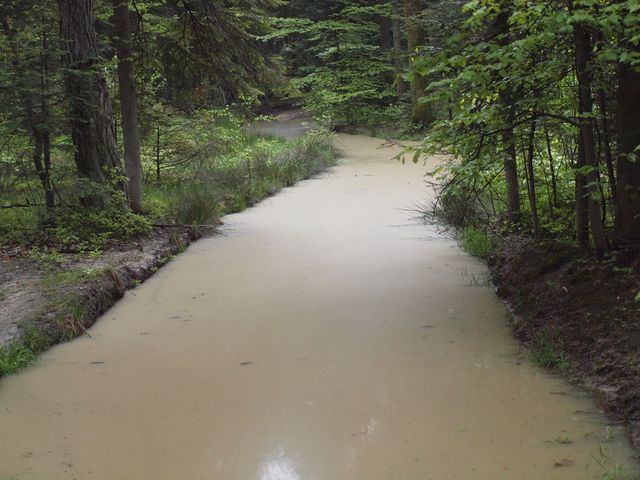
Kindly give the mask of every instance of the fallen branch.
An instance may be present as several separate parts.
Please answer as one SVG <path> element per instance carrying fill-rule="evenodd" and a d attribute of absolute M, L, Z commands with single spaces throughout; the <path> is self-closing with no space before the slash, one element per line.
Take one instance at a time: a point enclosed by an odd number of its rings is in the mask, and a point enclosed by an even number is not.
<path fill-rule="evenodd" d="M 160 224 L 156 223 L 151 225 L 154 227 L 161 228 L 185 228 L 189 229 L 200 228 L 216 228 L 221 225 L 221 223 L 213 225 L 211 224 L 196 225 L 182 224 Z"/>
<path fill-rule="evenodd" d="M 0 205 L 0 209 L 25 208 L 43 207 L 43 205 L 37 204 L 13 204 L 11 205 Z"/>

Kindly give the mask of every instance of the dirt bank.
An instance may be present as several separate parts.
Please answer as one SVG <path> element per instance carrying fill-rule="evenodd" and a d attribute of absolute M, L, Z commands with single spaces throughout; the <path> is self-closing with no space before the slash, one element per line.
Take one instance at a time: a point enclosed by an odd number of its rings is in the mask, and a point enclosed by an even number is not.
<path fill-rule="evenodd" d="M 514 328 L 516 336 L 531 348 L 534 355 L 550 367 L 563 371 L 593 392 L 597 402 L 605 411 L 628 426 L 631 441 L 636 449 L 640 448 L 640 305 L 636 298 L 640 289 L 640 258 L 636 252 L 621 251 L 602 261 L 586 257 L 571 247 L 552 243 L 518 239 L 510 239 L 500 254 L 493 257 L 489 263 L 498 293 L 514 310 Z"/>
<path fill-rule="evenodd" d="M 151 234 L 131 241 L 114 243 L 97 257 L 92 255 L 36 252 L 17 249 L 0 251 L 0 346 L 27 342 L 32 349 L 42 351 L 51 345 L 83 334 L 95 321 L 103 313 L 122 297 L 125 291 L 144 281 L 176 254 L 182 251 L 194 240 L 201 235 L 193 229 L 186 227 L 172 228 L 155 228 Z"/>

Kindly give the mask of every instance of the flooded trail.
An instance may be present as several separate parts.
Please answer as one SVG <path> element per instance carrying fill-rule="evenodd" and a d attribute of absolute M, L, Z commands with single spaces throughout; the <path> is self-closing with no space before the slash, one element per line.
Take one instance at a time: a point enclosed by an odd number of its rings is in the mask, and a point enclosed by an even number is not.
<path fill-rule="evenodd" d="M 328 173 L 287 190 L 249 210 L 226 218 L 225 235 L 200 241 L 108 312 L 90 331 L 92 338 L 82 338 L 49 351 L 37 366 L 0 382 L 0 479 L 161 480 L 190 479 L 241 480 L 448 480 L 544 479 L 581 480 L 601 477 L 603 471 L 593 462 L 603 444 L 610 464 L 630 462 L 631 453 L 622 434 L 607 425 L 588 399 L 557 378 L 541 372 L 519 356 L 506 324 L 505 311 L 489 287 L 478 285 L 486 270 L 477 262 L 460 252 L 453 242 L 412 221 L 406 209 L 424 199 L 423 166 L 403 165 L 389 160 L 396 151 L 367 136 L 339 136 L 347 160 Z"/>

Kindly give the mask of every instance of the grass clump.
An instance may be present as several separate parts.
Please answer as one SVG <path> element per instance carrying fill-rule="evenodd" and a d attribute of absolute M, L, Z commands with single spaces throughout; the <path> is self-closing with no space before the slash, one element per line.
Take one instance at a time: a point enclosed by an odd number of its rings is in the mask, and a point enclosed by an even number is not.
<path fill-rule="evenodd" d="M 625 468 L 620 465 L 616 465 L 611 469 L 606 471 L 602 476 L 602 480 L 640 480 L 640 474 L 628 472 Z"/>
<path fill-rule="evenodd" d="M 171 220 L 177 223 L 191 225 L 199 225 L 212 224 L 217 222 L 221 215 L 220 195 L 215 189 L 201 185 L 196 185 L 189 188 L 180 188 L 175 190 L 171 196 L 168 205 L 168 213 Z"/>
<path fill-rule="evenodd" d="M 459 243 L 462 249 L 471 255 L 485 260 L 489 257 L 496 247 L 494 238 L 487 232 L 478 228 L 470 226 L 464 228 L 459 236 Z"/>
<path fill-rule="evenodd" d="M 0 377 L 11 375 L 31 365 L 36 359 L 38 354 L 44 351 L 51 343 L 50 338 L 44 333 L 39 331 L 33 326 L 28 326 L 25 330 L 20 343 L 16 342 L 11 343 L 5 346 L 0 346 Z"/>
<path fill-rule="evenodd" d="M 533 361 L 538 365 L 543 368 L 564 373 L 569 373 L 570 369 L 570 363 L 566 355 L 556 347 L 552 341 L 545 334 L 537 334 L 531 343 L 530 348 L 530 355 Z"/>
<path fill-rule="evenodd" d="M 101 268 L 80 268 L 82 269 L 62 270 L 53 271 L 45 275 L 41 280 L 41 284 L 45 291 L 54 290 L 84 283 L 85 282 L 99 277 L 105 273 L 105 269 Z"/>
<path fill-rule="evenodd" d="M 29 348 L 25 346 L 21 346 L 16 343 L 12 343 L 7 346 L 0 346 L 0 377 L 10 375 L 30 365 L 36 359 L 36 354 Z"/>
<path fill-rule="evenodd" d="M 312 132 L 290 143 L 279 138 L 251 133 L 238 140 L 243 147 L 234 149 L 202 164 L 190 179 L 166 185 L 149 188 L 149 208 L 165 221 L 196 226 L 216 223 L 220 217 L 226 214 L 238 212 L 277 192 L 282 189 L 317 174 L 336 163 L 339 153 L 333 145 L 331 136 L 325 132 Z"/>

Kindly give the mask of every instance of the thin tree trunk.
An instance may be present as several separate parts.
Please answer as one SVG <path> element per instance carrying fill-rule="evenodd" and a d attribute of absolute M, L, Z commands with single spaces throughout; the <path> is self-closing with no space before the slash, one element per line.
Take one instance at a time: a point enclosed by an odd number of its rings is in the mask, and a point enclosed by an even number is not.
<path fill-rule="evenodd" d="M 600 112 L 602 131 L 602 138 L 604 155 L 609 183 L 609 187 L 614 213 L 614 219 L 618 219 L 618 206 L 615 170 L 611 148 L 611 138 L 608 118 L 606 97 L 603 89 L 599 89 L 598 94 L 598 101 Z"/>
<path fill-rule="evenodd" d="M 514 131 L 514 126 L 515 117 L 513 104 L 514 102 L 514 95 L 511 86 L 507 86 L 499 96 L 499 100 L 502 114 L 504 118 L 505 127 L 502 131 L 503 161 L 505 177 L 507 202 L 507 211 L 509 223 L 513 227 L 521 220 L 521 209 L 517 160 L 517 156 Z M 504 47 L 509 41 L 509 25 L 508 21 L 510 14 L 511 5 L 509 3 L 496 17 L 490 30 L 492 36 L 499 38 L 498 44 Z"/>
<path fill-rule="evenodd" d="M 533 162 L 535 150 L 535 137 L 537 122 L 534 118 L 532 122 L 529 137 L 528 150 L 526 158 L 526 166 L 528 182 L 528 194 L 534 238 L 539 238 L 540 235 L 539 222 L 535 181 L 535 174 Z"/>
<path fill-rule="evenodd" d="M 548 130 L 545 127 L 545 136 L 549 160 L 551 181 L 552 195 L 552 203 L 553 207 L 558 208 L 559 204 L 558 192 L 557 185 L 557 179 L 552 150 L 551 141 Z"/>
<path fill-rule="evenodd" d="M 396 88 L 398 100 L 402 99 L 406 93 L 406 85 L 402 76 L 403 72 L 402 49 L 401 11 L 400 0 L 392 0 L 391 6 L 392 8 L 392 32 L 393 42 L 394 64 L 394 71 L 396 79 Z"/>
<path fill-rule="evenodd" d="M 114 30 L 115 35 L 114 42 L 118 59 L 117 69 L 120 95 L 120 103 L 124 149 L 124 164 L 128 182 L 129 203 L 132 210 L 139 213 L 142 209 L 142 172 L 138 126 L 136 93 L 133 62 L 132 63 L 130 12 L 128 6 L 128 0 L 113 0 L 114 16 Z"/>
<path fill-rule="evenodd" d="M 424 41 L 424 32 L 420 25 L 418 16 L 421 11 L 421 4 L 420 0 L 404 0 L 404 5 L 408 47 L 409 55 L 414 57 L 419 47 L 423 45 Z M 426 87 L 426 79 L 415 72 L 411 81 L 411 94 L 413 109 L 413 121 L 422 125 L 430 123 L 433 119 L 428 105 L 419 103 L 419 100 L 423 94 Z"/>
<path fill-rule="evenodd" d="M 599 195 L 597 171 L 597 159 L 596 155 L 592 115 L 593 109 L 591 78 L 589 70 L 592 51 L 591 35 L 582 24 L 576 24 L 574 28 L 576 67 L 579 91 L 579 103 L 580 129 L 584 150 L 584 160 L 587 171 L 586 178 L 586 189 L 588 205 L 588 214 L 590 227 L 596 252 L 600 257 L 608 248 L 608 243 L 603 225 L 601 220 L 602 212 L 600 203 L 597 199 Z"/>
<path fill-rule="evenodd" d="M 48 97 L 49 90 L 48 83 L 49 74 L 48 53 L 49 46 L 46 33 L 43 33 L 42 42 L 42 53 L 40 61 L 41 65 L 41 115 L 42 119 L 41 123 L 43 158 L 43 169 L 41 179 L 45 195 L 45 203 L 48 210 L 52 210 L 55 205 L 54 193 L 51 181 L 51 142 Z"/>
<path fill-rule="evenodd" d="M 72 138 L 75 148 L 75 158 L 77 169 L 79 174 L 96 182 L 103 183 L 122 172 L 115 136 L 114 118 L 106 82 L 98 62 L 99 55 L 95 29 L 95 0 L 59 0 L 59 8 L 63 54 L 64 80 L 68 104 Z"/>
<path fill-rule="evenodd" d="M 160 127 L 158 124 L 156 135 L 156 184 L 159 186 L 161 182 L 161 167 L 160 144 Z"/>
<path fill-rule="evenodd" d="M 379 28 L 380 38 L 380 46 L 383 50 L 387 51 L 392 50 L 393 46 L 393 42 L 391 30 L 392 30 L 391 20 L 388 16 L 380 15 L 377 20 Z"/>
<path fill-rule="evenodd" d="M 519 222 L 521 210 L 517 164 L 516 148 L 512 123 L 511 114 L 507 120 L 507 126 L 502 132 L 502 139 L 504 151 L 504 161 L 503 159 L 506 187 L 507 203 L 508 211 L 507 211 L 509 223 L 513 226 Z M 503 98 L 503 104 L 509 100 Z"/>
<path fill-rule="evenodd" d="M 586 183 L 586 176 L 580 171 L 585 164 L 585 151 L 583 143 L 582 135 L 578 134 L 577 143 L 578 141 L 578 152 L 576 166 L 575 184 L 576 216 L 576 238 L 578 246 L 582 249 L 589 249 L 589 228 L 588 205 Z"/>

